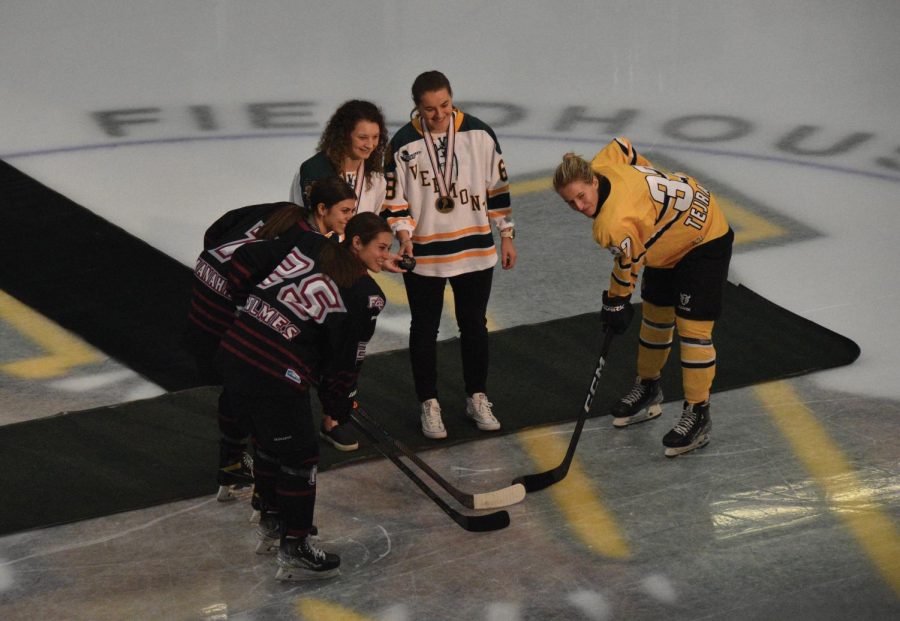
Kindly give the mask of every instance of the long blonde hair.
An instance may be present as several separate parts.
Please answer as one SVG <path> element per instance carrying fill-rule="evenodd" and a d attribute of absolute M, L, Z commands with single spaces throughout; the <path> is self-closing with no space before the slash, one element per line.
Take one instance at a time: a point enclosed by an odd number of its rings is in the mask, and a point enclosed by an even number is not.
<path fill-rule="evenodd" d="M 567 185 L 575 181 L 582 181 L 586 183 L 591 183 L 595 175 L 589 163 L 579 155 L 569 152 L 564 155 L 553 176 L 553 187 L 558 192 Z"/>

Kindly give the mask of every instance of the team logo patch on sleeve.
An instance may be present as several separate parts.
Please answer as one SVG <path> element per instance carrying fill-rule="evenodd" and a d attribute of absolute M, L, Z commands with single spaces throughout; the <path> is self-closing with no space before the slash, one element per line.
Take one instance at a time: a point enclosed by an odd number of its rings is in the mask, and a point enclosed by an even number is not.
<path fill-rule="evenodd" d="M 380 311 L 384 309 L 385 301 L 383 297 L 377 295 L 373 295 L 368 297 L 368 308 L 375 308 Z"/>
<path fill-rule="evenodd" d="M 361 364 L 364 360 L 366 355 L 366 350 L 368 341 L 360 342 L 357 346 L 356 362 Z"/>

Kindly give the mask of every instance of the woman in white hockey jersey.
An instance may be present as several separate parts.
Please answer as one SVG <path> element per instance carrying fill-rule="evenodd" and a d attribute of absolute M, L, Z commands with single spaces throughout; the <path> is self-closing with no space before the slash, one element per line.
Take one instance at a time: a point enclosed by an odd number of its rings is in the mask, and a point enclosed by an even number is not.
<path fill-rule="evenodd" d="M 387 194 L 383 213 L 399 241 L 401 253 L 416 257 L 416 268 L 403 275 L 412 318 L 409 342 L 415 388 L 421 405 L 422 434 L 434 440 L 447 437 L 437 393 L 436 346 L 445 286 L 449 280 L 454 295 L 456 319 L 459 329 L 466 399 L 466 413 L 481 430 L 490 431 L 501 428 L 486 394 L 489 356 L 486 313 L 497 254 L 490 223 L 499 230 L 501 267 L 511 270 L 517 262 L 507 172 L 495 134 L 484 122 L 453 107 L 450 81 L 437 70 L 420 74 L 412 84 L 413 119 L 392 137 L 386 162 Z"/>

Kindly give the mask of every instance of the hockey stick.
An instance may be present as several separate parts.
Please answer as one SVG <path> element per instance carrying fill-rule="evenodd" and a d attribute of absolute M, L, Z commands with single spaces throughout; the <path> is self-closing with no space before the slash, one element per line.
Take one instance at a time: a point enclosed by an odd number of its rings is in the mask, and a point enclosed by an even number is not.
<path fill-rule="evenodd" d="M 524 475 L 514 479 L 513 483 L 522 483 L 528 493 L 541 490 L 562 480 L 567 474 L 574 456 L 575 450 L 592 404 L 595 392 L 600 379 L 613 338 L 613 332 L 607 331 L 603 343 L 600 354 L 583 407 L 579 414 L 576 425 L 565 456 L 563 460 L 557 467 L 540 473 Z"/>
<path fill-rule="evenodd" d="M 387 442 L 391 444 L 423 471 L 457 501 L 468 508 L 478 510 L 499 508 L 515 504 L 522 501 L 526 495 L 525 487 L 521 484 L 516 483 L 504 488 L 489 492 L 472 494 L 462 491 L 447 481 L 415 453 L 399 441 L 393 438 L 390 433 L 366 412 L 364 408 L 360 407 L 354 411 L 360 420 L 383 436 Z"/>
<path fill-rule="evenodd" d="M 351 414 L 351 421 L 384 457 L 388 458 L 434 502 L 450 517 L 465 530 L 472 532 L 486 532 L 502 529 L 509 525 L 510 521 L 508 514 L 505 510 L 483 515 L 469 515 L 461 513 L 452 508 L 442 499 L 416 474 L 405 464 L 392 446 L 380 443 L 374 433 L 360 423 L 355 414 Z"/>

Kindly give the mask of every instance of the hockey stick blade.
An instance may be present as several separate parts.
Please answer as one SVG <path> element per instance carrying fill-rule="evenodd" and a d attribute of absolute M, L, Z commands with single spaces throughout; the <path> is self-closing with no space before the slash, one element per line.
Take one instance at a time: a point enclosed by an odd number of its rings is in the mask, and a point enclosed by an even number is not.
<path fill-rule="evenodd" d="M 539 473 L 525 475 L 515 478 L 512 483 L 521 483 L 528 493 L 539 491 L 556 483 L 565 478 L 574 457 L 575 450 L 591 407 L 597 386 L 599 382 L 614 335 L 611 331 L 607 331 L 584 404 L 579 413 L 575 428 L 563 461 L 555 468 Z"/>
<path fill-rule="evenodd" d="M 387 443 L 391 444 L 439 485 L 459 503 L 471 509 L 482 510 L 499 508 L 509 506 L 522 501 L 526 495 L 526 487 L 520 483 L 514 483 L 504 488 L 484 493 L 468 493 L 463 491 L 451 484 L 413 451 L 391 436 L 389 432 L 360 406 L 352 416 L 359 418 L 355 422 L 358 426 L 361 422 L 384 437 Z"/>
<path fill-rule="evenodd" d="M 565 463 L 550 470 L 544 472 L 533 474 L 523 475 L 513 480 L 513 483 L 521 484 L 528 493 L 539 491 L 548 487 L 560 481 L 567 475 L 569 464 Z"/>
<path fill-rule="evenodd" d="M 472 532 L 488 532 L 503 529 L 510 524 L 509 514 L 505 511 L 498 511 L 493 513 L 481 515 L 467 515 L 455 510 L 441 498 L 415 473 L 404 463 L 391 445 L 380 443 L 373 433 L 353 417 L 350 418 L 356 426 L 373 445 L 376 450 L 391 461 L 436 504 L 452 519 L 465 530 Z"/>

